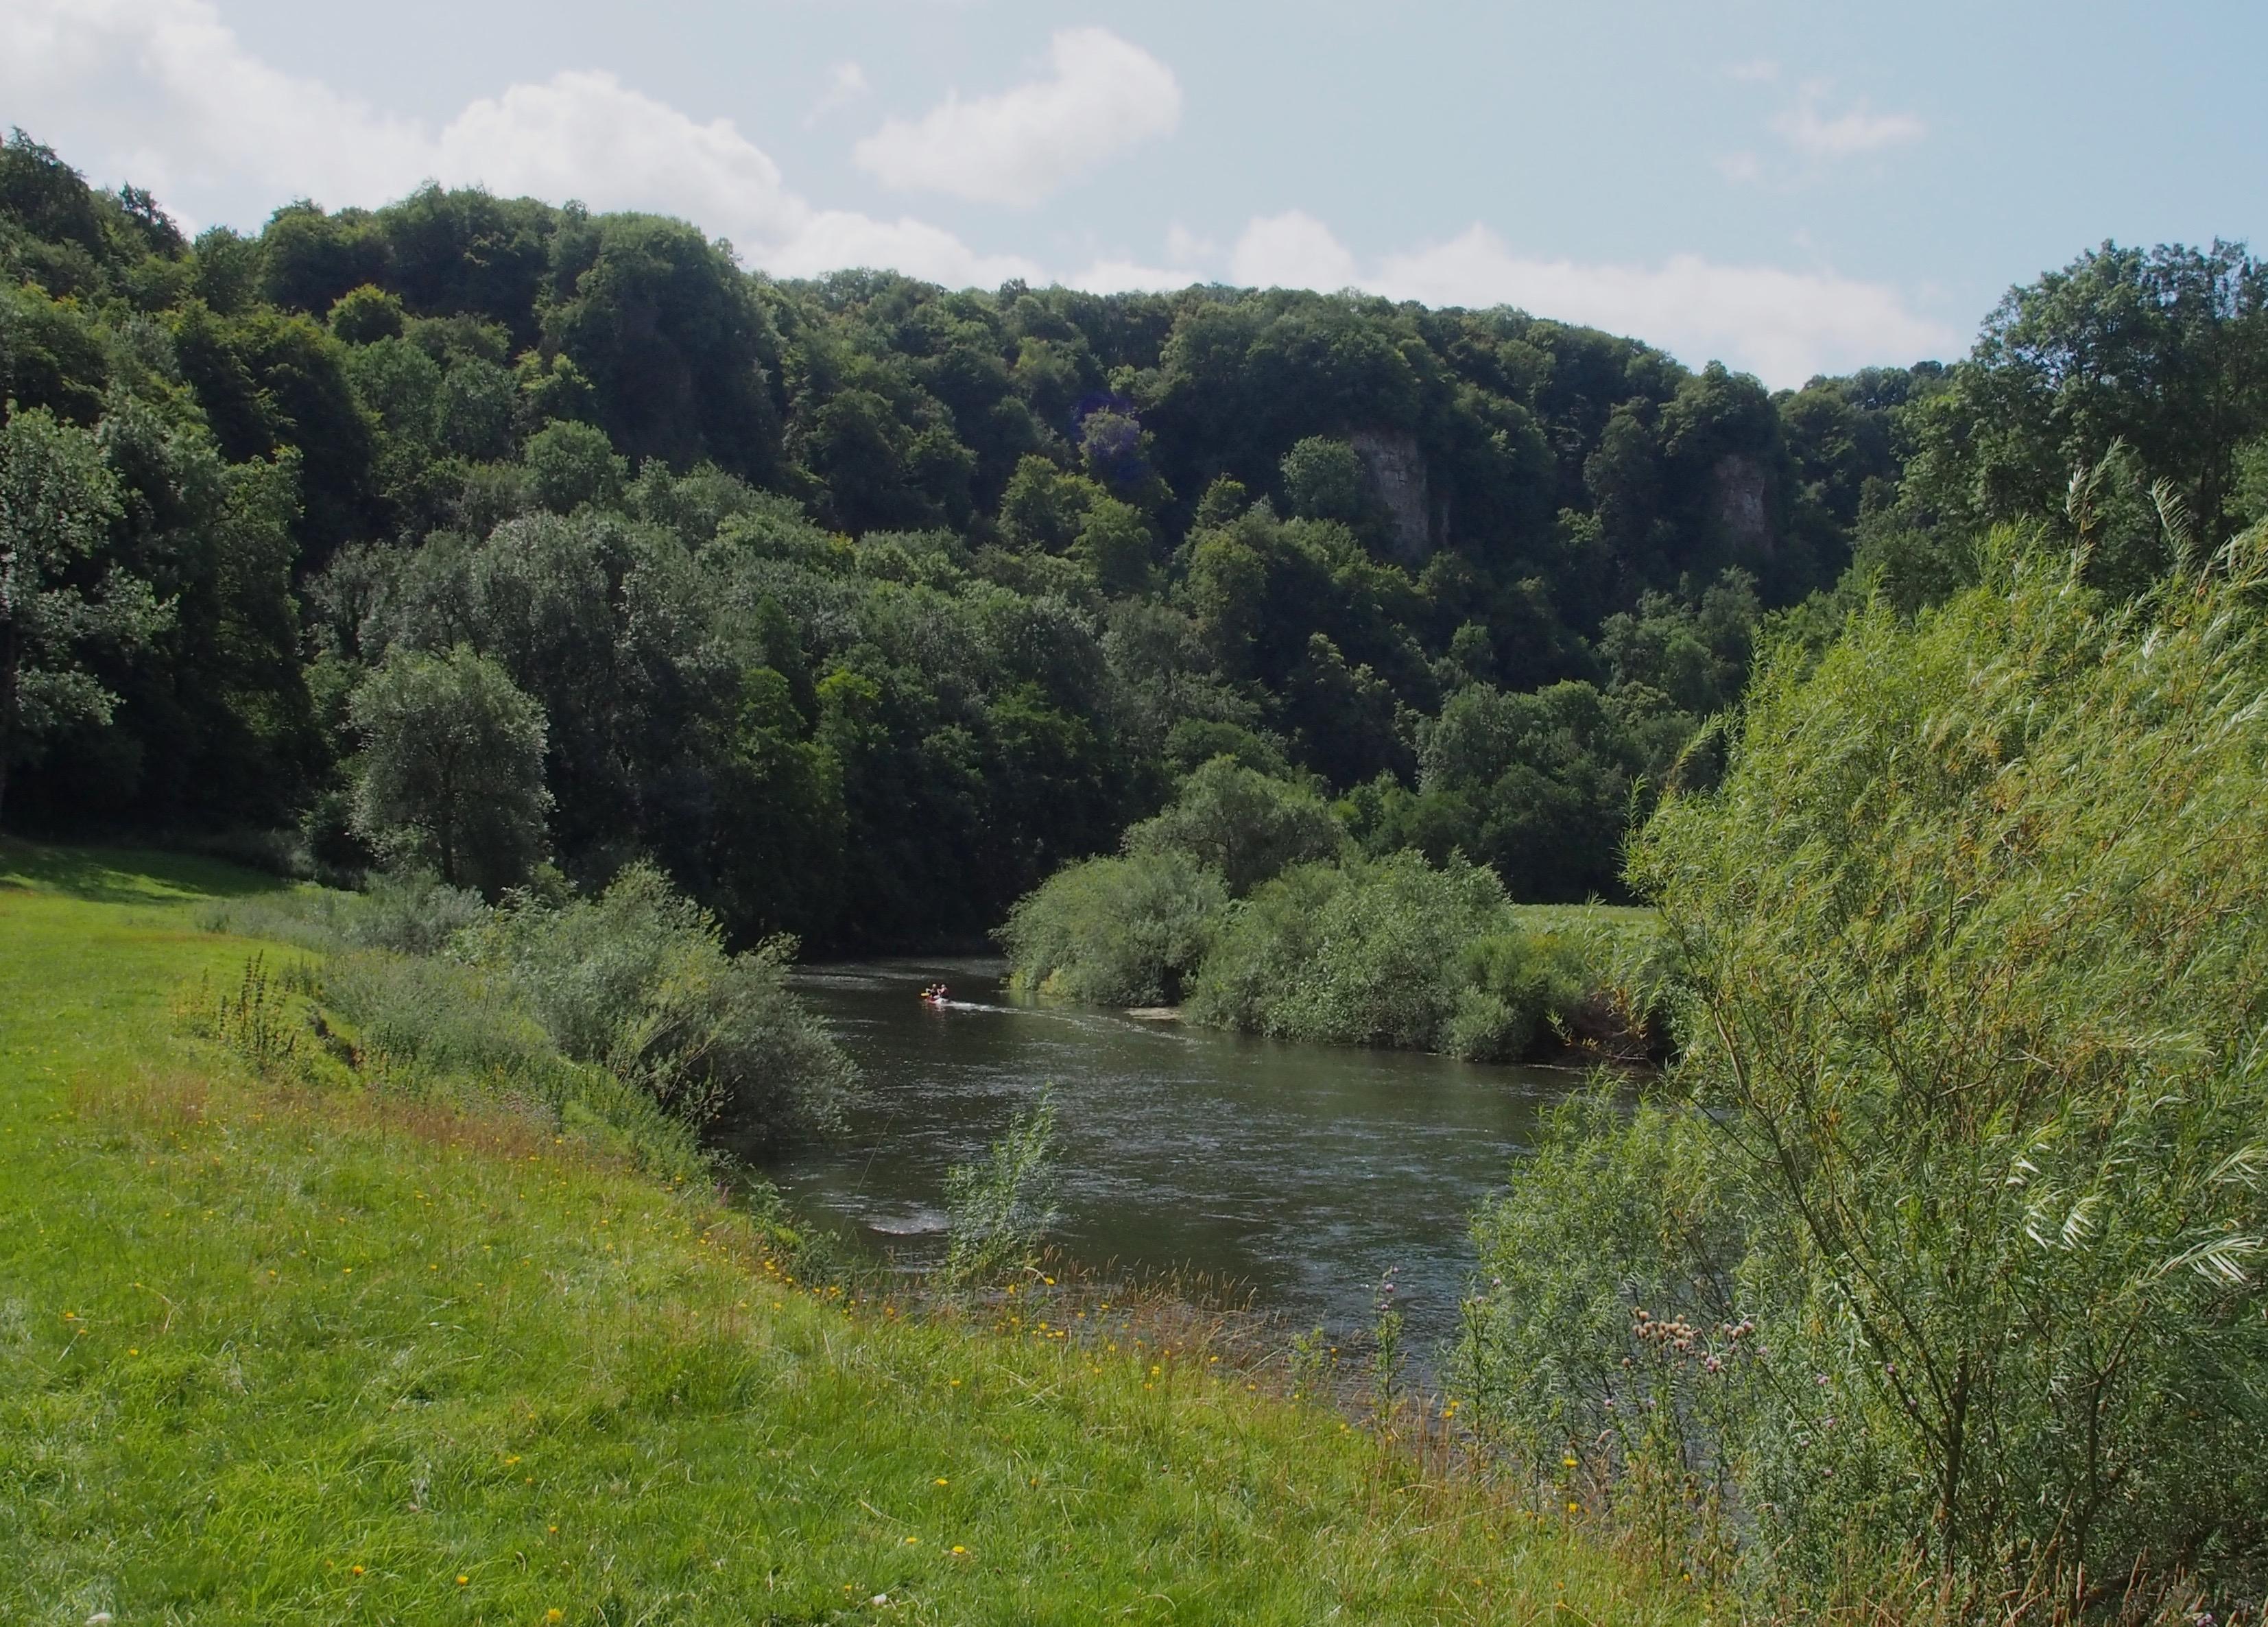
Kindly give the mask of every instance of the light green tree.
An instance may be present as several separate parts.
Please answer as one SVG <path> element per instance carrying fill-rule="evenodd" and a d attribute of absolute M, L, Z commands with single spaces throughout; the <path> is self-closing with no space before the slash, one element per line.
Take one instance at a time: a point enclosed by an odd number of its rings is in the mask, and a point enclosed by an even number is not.
<path fill-rule="evenodd" d="M 586 504 L 604 505 L 618 500 L 629 476 L 628 460 L 615 454 L 604 431 L 586 423 L 559 421 L 530 436 L 522 454 L 536 501 L 544 508 L 564 515 Z"/>
<path fill-rule="evenodd" d="M 350 719 L 363 740 L 351 813 L 357 832 L 389 859 L 431 865 L 451 885 L 477 887 L 491 894 L 526 879 L 541 852 L 550 799 L 544 785 L 545 721 L 541 705 L 519 689 L 497 663 L 460 644 L 442 656 L 397 649 L 356 691 L 350 706 Z"/>
<path fill-rule="evenodd" d="M 1233 895 L 1241 897 L 1291 865 L 1334 857 L 1347 844 L 1346 832 L 1331 810 L 1313 790 L 1255 771 L 1231 756 L 1220 755 L 1199 766 L 1183 784 L 1174 803 L 1160 814 L 1129 828 L 1124 842 L 1130 853 L 1180 851 L 1221 875 Z"/>

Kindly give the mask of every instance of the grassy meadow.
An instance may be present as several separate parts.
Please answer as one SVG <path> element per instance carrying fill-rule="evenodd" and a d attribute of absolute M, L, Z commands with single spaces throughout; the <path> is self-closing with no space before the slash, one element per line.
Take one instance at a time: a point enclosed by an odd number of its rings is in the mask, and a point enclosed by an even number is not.
<path fill-rule="evenodd" d="M 257 944 L 196 930 L 199 902 L 276 885 L 216 863 L 0 844 L 0 1622 L 1697 1622 L 1707 1602 L 1606 1546 L 1580 1518 L 1542 1520 L 1481 1486 L 1429 1476 L 1410 1456 L 1211 1359 L 906 1315 L 792 1283 L 757 1226 L 696 1181 L 671 1183 L 528 1114 L 256 1079 L 234 1053 L 193 1036 L 184 1007 L 238 979 Z"/>

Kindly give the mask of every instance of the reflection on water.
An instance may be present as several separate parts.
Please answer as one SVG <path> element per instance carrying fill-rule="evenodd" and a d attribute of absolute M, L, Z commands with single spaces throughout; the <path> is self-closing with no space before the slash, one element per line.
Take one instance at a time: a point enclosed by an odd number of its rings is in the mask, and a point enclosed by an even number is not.
<path fill-rule="evenodd" d="M 799 1152 L 766 1170 L 803 1212 L 911 1263 L 932 1262 L 941 1252 L 946 1167 L 980 1157 L 1015 1110 L 1053 1083 L 1059 1108 L 1063 1222 L 1056 1241 L 1081 1260 L 1141 1269 L 1183 1267 L 1249 1287 L 1258 1306 L 1337 1330 L 1368 1323 L 1374 1284 L 1392 1266 L 1414 1335 L 1434 1340 L 1449 1333 L 1473 1264 L 1468 1218 L 1502 1179 L 1543 1101 L 1569 1089 L 1574 1077 L 1560 1071 L 1476 1065 L 1405 1053 L 1279 1044 L 1020 998 L 1005 991 L 998 961 L 920 960 L 808 968 L 793 979 L 864 1070 L 868 1093 L 842 1144 Z M 939 979 L 950 985 L 952 1005 L 924 1005 L 917 991 Z"/>

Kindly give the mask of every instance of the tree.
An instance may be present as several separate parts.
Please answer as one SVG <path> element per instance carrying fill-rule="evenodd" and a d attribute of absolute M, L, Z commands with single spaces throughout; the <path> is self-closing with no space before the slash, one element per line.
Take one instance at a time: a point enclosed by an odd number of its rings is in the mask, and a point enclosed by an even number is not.
<path fill-rule="evenodd" d="M 475 886 L 491 894 L 526 879 L 541 850 L 549 800 L 541 773 L 546 730 L 541 707 L 518 688 L 497 663 L 461 644 L 439 656 L 398 650 L 356 690 L 350 705 L 350 718 L 364 742 L 354 794 L 353 820 L 358 834 L 389 858 L 431 864 L 452 886 Z"/>
<path fill-rule="evenodd" d="M 288 310 L 313 313 L 327 313 L 334 304 L 357 287 L 384 282 L 387 255 L 386 241 L 368 213 L 350 209 L 330 216 L 319 206 L 303 200 L 275 211 L 261 235 L 263 292 L 271 302 Z"/>
<path fill-rule="evenodd" d="M 350 345 L 364 345 L 383 338 L 399 338 L 404 331 L 405 313 L 401 300 L 394 294 L 366 283 L 346 293 L 331 306 L 327 322 L 335 335 Z"/>
<path fill-rule="evenodd" d="M 619 499 L 628 475 L 628 460 L 614 453 L 605 432 L 587 423 L 554 423 L 529 438 L 522 454 L 537 503 L 556 513 L 567 514 L 585 504 L 609 504 Z"/>
<path fill-rule="evenodd" d="M 1064 552 L 1079 534 L 1087 512 L 1103 496 L 1101 488 L 1085 476 L 1064 474 L 1047 458 L 1034 454 L 1021 458 L 1005 487 L 998 514 L 1002 538 L 1019 549 L 1055 553 Z"/>
<path fill-rule="evenodd" d="M 1114 497 L 1097 498 L 1085 519 L 1073 550 L 1108 593 L 1136 593 L 1152 585 L 1152 556 L 1154 546 L 1148 523 L 1138 509 Z"/>
<path fill-rule="evenodd" d="M 2268 1149 L 2261 1140 L 2262 1021 L 2268 1017 L 2268 819 L 2257 786 L 2268 724 L 2257 700 L 2268 652 L 2256 607 L 2264 575 L 2257 536 L 2122 607 L 2087 586 L 2077 561 L 2005 533 L 1992 541 L 1984 582 L 1913 623 L 1872 605 L 1821 659 L 1784 646 L 1756 680 L 1720 790 L 1667 801 L 1633 850 L 1632 878 L 1657 902 L 1688 988 L 1675 1093 L 1706 1145 L 1711 1184 L 1740 1221 L 1745 1259 L 1728 1273 L 1786 1383 L 1764 1390 L 1745 1458 L 1746 1496 L 1777 1563 L 1833 1565 L 1852 1552 L 1906 1550 L 1939 1571 L 1956 1617 L 1978 1614 L 1978 1595 L 2018 1587 L 2078 1613 L 2095 1577 L 2131 1578 L 2134 1600 L 2195 1566 L 2235 1583 L 2264 1550 L 2262 1263 L 2268 1247 Z M 1703 1241 L 1709 1228 L 1661 1226 L 1656 1236 Z M 1561 1246 L 1587 1255 L 1597 1241 L 1584 1232 Z"/>
<path fill-rule="evenodd" d="M 1905 423 L 1916 444 L 1905 495 L 1928 519 L 1965 531 L 2059 512 L 2075 469 L 2095 467 L 2123 441 L 2140 461 L 2142 486 L 2166 480 L 2209 544 L 2224 540 L 2237 520 L 2238 448 L 2268 430 L 2268 268 L 2236 246 L 2216 242 L 2208 250 L 2169 244 L 2147 251 L 2109 243 L 2008 294 L 1989 319 L 1970 357 L 1953 370 L 1948 387 L 1910 413 Z"/>
<path fill-rule="evenodd" d="M 1333 857 L 1346 844 L 1346 834 L 1333 813 L 1313 791 L 1256 771 L 1224 755 L 1202 764 L 1184 782 L 1172 806 L 1129 829 L 1124 842 L 1129 853 L 1182 851 L 1222 876 L 1232 894 L 1241 897 L 1292 865 Z"/>
<path fill-rule="evenodd" d="M 1293 514 L 1302 518 L 1338 520 L 1357 526 L 1369 518 L 1370 507 L 1362 467 L 1351 444 L 1343 439 L 1313 436 L 1297 442 L 1281 461 L 1285 494 Z"/>
<path fill-rule="evenodd" d="M 777 463 L 779 422 L 770 376 L 778 342 L 753 286 L 724 250 L 681 222 L 625 213 L 588 220 L 570 213 L 555 239 L 554 276 L 557 294 L 542 316 L 545 348 L 565 353 L 594 387 L 598 422 L 613 443 L 635 461 L 656 456 L 681 469 L 703 460 L 751 478 L 771 475 Z"/>
<path fill-rule="evenodd" d="M 9 765 L 39 740 L 73 721 L 107 722 L 118 698 L 84 666 L 80 655 L 88 643 L 105 642 L 130 650 L 146 644 L 168 619 L 170 607 L 158 602 L 147 582 L 112 566 L 97 571 L 92 563 L 121 509 L 118 481 L 105 461 L 98 435 L 61 423 L 45 409 L 16 413 L 0 426 L 0 806 L 4 806 Z"/>

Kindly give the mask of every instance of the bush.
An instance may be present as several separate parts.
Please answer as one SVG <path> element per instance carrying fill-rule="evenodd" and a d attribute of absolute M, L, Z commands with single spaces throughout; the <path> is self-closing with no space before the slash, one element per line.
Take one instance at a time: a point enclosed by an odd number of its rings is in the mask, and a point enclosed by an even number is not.
<path fill-rule="evenodd" d="M 1035 1269 L 1042 1239 L 1058 1217 L 1052 1203 L 1057 1175 L 1055 1160 L 1056 1107 L 1050 1088 L 1030 1112 L 1017 1111 L 1005 1134 L 992 1145 L 983 1163 L 954 1165 L 947 1174 L 946 1203 L 950 1219 L 947 1250 L 939 1275 L 949 1285 L 981 1282 L 1012 1270 Z"/>
<path fill-rule="evenodd" d="M 1722 1536 L 1734 1500 L 1734 1473 L 1746 1437 L 1738 1424 L 1761 1378 L 1754 1329 L 1742 1329 L 1721 1243 L 1727 1227 L 1705 1172 L 1705 1150 L 1675 1108 L 1628 1101 L 1625 1082 L 1607 1077 L 1546 1112 L 1507 1194 L 1484 1207 L 1473 1226 L 1485 1292 L 1467 1305 L 1462 1337 L 1447 1354 L 1452 1387 L 1471 1402 L 1478 1428 L 1549 1486 L 1608 1485 L 1624 1511 L 1661 1547 L 1660 1559 L 1719 1569 L 1729 1557 Z"/>
<path fill-rule="evenodd" d="M 1985 584 L 1909 622 L 1881 603 L 1856 616 L 1826 655 L 1776 654 L 1761 672 L 1718 791 L 1667 800 L 1636 845 L 1632 876 L 1656 898 L 1683 981 L 1684 1052 L 1655 1117 L 1721 1228 L 1679 1218 L 1665 1196 L 1614 1292 L 1656 1318 L 1690 1308 L 1689 1356 L 1752 1322 L 1761 1375 L 1701 1447 L 1735 1475 L 1741 1553 L 1771 1583 L 1819 1601 L 1867 1594 L 1886 1569 L 1927 1572 L 1959 1615 L 1999 1614 L 2019 1597 L 2089 1609 L 2089 1578 L 2132 1579 L 2130 1601 L 2172 1596 L 2186 1570 L 2220 1600 L 2256 1594 L 2268 1569 L 2268 1351 L 2260 1276 L 2268 1219 L 2268 804 L 2258 792 L 2268 747 L 2268 596 L 2257 534 L 2211 578 L 2178 580 L 2124 609 L 2087 588 L 2082 569 L 2003 536 L 1988 553 Z M 1602 1228 L 1553 1187 L 1549 1160 L 1521 1178 L 1483 1231 L 1490 1264 L 1508 1280 L 1484 1308 L 1504 1339 L 1504 1374 L 1554 1388 L 1573 1436 L 1632 1395 L 1621 1344 L 1596 1332 L 1577 1358 L 1538 1369 L 1517 1338 L 1525 1308 L 1599 1274 Z M 1560 1156 L 1620 1164 L 1613 1141 L 1593 1139 Z M 1628 1189 L 1668 1187 L 1639 1171 Z"/>
<path fill-rule="evenodd" d="M 346 929 L 350 940 L 360 946 L 387 950 L 404 955 L 437 955 L 460 932 L 478 924 L 487 913 L 478 894 L 448 886 L 430 874 L 421 872 L 402 876 L 382 873 L 372 876 Z"/>
<path fill-rule="evenodd" d="M 1381 858 L 1296 866 L 1233 909 L 1201 970 L 1189 1000 L 1189 1014 L 1198 1021 L 1287 1038 L 1335 1043 L 1440 1049 L 1460 1001 L 1459 961 L 1469 942 L 1509 925 L 1508 903 L 1493 873 L 1457 858 L 1438 870 L 1413 851 Z"/>
<path fill-rule="evenodd" d="M 1467 942 L 1455 957 L 1456 1000 L 1439 1036 L 1439 1049 L 1469 1060 L 1513 1060 L 1531 1053 L 1554 1018 L 1574 1009 L 1588 992 L 1585 975 L 1590 966 L 1581 946 L 1565 934 L 1515 930 L 1490 932 Z"/>
<path fill-rule="evenodd" d="M 1182 852 L 1159 851 L 1092 859 L 1067 866 L 1018 902 L 998 934 L 1010 958 L 1017 987 L 1101 1005 L 1149 1005 L 1179 999 L 1184 981 L 1203 957 L 1229 896 L 1220 877 Z"/>
<path fill-rule="evenodd" d="M 696 1125 L 728 1115 L 742 1126 L 779 1134 L 836 1127 L 854 1079 L 854 1070 L 817 1020 L 784 986 L 784 972 L 794 955 L 792 940 L 775 939 L 749 953 L 728 953 L 714 917 L 675 892 L 659 870 L 642 863 L 623 872 L 600 898 L 552 905 L 516 894 L 462 941 L 460 954 L 506 974 L 558 1049 L 569 1057 L 608 1067 Z"/>

